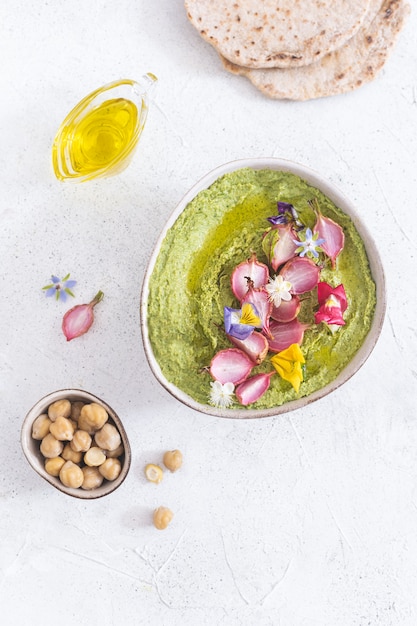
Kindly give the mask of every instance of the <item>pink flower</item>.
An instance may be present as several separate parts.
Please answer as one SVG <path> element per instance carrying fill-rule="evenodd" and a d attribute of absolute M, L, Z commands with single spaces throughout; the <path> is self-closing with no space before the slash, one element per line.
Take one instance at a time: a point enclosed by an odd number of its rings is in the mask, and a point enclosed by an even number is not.
<path fill-rule="evenodd" d="M 340 326 L 346 324 L 343 318 L 343 314 L 347 308 L 347 300 L 343 283 L 334 288 L 326 282 L 319 282 L 317 289 L 319 308 L 315 315 L 315 322 L 318 323 L 323 322 L 329 325 L 336 325 Z"/>

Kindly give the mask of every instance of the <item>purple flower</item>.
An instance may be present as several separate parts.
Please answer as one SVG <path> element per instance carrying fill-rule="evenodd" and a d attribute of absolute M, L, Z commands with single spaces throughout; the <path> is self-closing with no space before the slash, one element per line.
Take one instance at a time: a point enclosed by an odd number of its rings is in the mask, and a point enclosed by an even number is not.
<path fill-rule="evenodd" d="M 226 333 L 238 339 L 243 340 L 249 337 L 256 327 L 261 327 L 262 325 L 257 311 L 255 307 L 252 303 L 247 302 L 243 304 L 242 309 L 235 309 L 224 306 L 224 321 Z"/>
<path fill-rule="evenodd" d="M 267 218 L 270 223 L 274 225 L 280 225 L 293 224 L 297 226 L 301 226 L 301 223 L 298 218 L 298 214 L 296 210 L 292 204 L 286 202 L 278 201 L 277 203 L 278 215 Z"/>
<path fill-rule="evenodd" d="M 67 274 L 62 280 L 58 277 L 54 275 L 51 276 L 51 283 L 47 285 L 42 288 L 45 292 L 46 297 L 51 297 L 55 296 L 55 299 L 64 302 L 66 302 L 68 295 L 74 297 L 72 289 L 76 284 L 76 280 L 70 280 L 70 274 Z"/>

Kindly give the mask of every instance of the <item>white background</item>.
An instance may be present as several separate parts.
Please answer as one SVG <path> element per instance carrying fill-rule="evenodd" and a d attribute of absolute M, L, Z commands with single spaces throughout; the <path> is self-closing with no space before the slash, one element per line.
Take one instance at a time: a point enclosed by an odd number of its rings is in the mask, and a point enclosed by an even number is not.
<path fill-rule="evenodd" d="M 260 94 L 246 79 L 225 73 L 216 53 L 189 23 L 181 0 L 71 0 L 3 0 L 0 10 L 1 107 L 0 284 L 1 337 L 0 348 L 0 603 L 6 626 L 70 625 L 375 626 L 411 626 L 417 624 L 417 416 L 416 253 L 417 167 L 417 10 L 412 13 L 386 66 L 373 83 L 347 95 L 300 103 L 272 101 Z M 139 312 L 140 292 L 146 265 L 161 229 L 183 194 L 212 168 L 234 159 L 265 156 L 291 159 L 315 169 L 351 198 L 375 239 L 386 270 L 388 301 L 386 321 L 377 347 L 361 370 L 339 390 L 309 407 L 283 416 L 252 421 L 222 420 L 195 412 L 172 399 L 152 376 L 142 349 Z M 112 495 L 89 503 L 70 498 L 53 489 L 30 468 L 20 447 L 20 427 L 27 412 L 42 395 L 64 387 L 81 387 L 105 399 L 123 419 L 133 450 L 132 468 L 123 486 Z M 91 90 L 120 77 L 139 78 L 149 70 L 159 76 L 158 88 L 138 151 L 128 169 L 118 177 L 74 186 L 56 181 L 51 167 L 51 145 L 58 126 L 70 109 Z M 87 335 L 67 344 L 59 326 L 68 306 L 90 301 L 100 288 L 106 296 L 96 309 L 96 322 Z M 157 486 L 145 481 L 142 470 L 147 462 L 160 462 L 165 449 L 181 448 L 185 466 Z M 77 280 L 76 298 L 67 305 L 45 298 L 42 288 L 53 274 L 68 274 Z M 151 524 L 152 509 L 161 504 L 172 508 L 176 517 L 165 532 L 156 531 Z"/>

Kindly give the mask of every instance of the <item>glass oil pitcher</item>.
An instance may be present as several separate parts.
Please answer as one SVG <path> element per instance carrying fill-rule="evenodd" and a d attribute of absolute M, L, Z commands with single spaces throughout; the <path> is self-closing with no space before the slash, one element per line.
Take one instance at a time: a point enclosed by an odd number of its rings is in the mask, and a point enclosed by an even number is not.
<path fill-rule="evenodd" d="M 124 170 L 131 160 L 146 122 L 149 104 L 149 96 L 158 80 L 152 73 L 146 73 L 139 82 L 128 79 L 117 80 L 94 91 L 79 102 L 63 121 L 55 137 L 52 149 L 52 158 L 55 175 L 59 180 L 81 182 L 114 175 Z"/>

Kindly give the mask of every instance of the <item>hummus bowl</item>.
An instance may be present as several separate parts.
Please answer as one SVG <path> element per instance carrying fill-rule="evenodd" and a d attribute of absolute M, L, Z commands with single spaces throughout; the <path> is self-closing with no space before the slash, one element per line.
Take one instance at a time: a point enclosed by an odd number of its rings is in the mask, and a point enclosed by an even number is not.
<path fill-rule="evenodd" d="M 300 408 L 329 394 L 351 378 L 369 357 L 381 332 L 386 308 L 385 279 L 380 257 L 370 234 L 350 201 L 331 183 L 309 168 L 287 160 L 272 158 L 235 160 L 216 168 L 194 185 L 178 204 L 160 235 L 145 273 L 141 297 L 141 328 L 145 353 L 152 372 L 167 391 L 184 404 L 198 411 L 215 416 L 231 418 L 255 418 L 273 416 Z M 271 232 L 272 219 L 280 218 L 285 207 L 290 207 L 293 232 L 300 243 L 294 255 L 304 259 L 306 267 L 320 267 L 317 283 L 307 294 L 299 290 L 300 312 L 295 323 L 301 331 L 300 338 L 291 341 L 301 356 L 298 364 L 299 380 L 295 382 L 270 361 L 274 354 L 284 357 L 283 349 L 275 347 L 257 361 L 251 357 L 250 372 L 230 388 L 222 370 L 212 364 L 218 352 L 226 355 L 228 369 L 231 348 L 239 355 L 242 347 L 226 330 L 226 307 L 239 317 L 246 296 L 238 298 L 232 282 L 234 268 L 252 259 L 269 269 L 269 283 L 284 275 L 285 262 L 271 261 L 271 248 L 264 244 L 265 233 Z M 342 319 L 337 323 L 318 314 L 320 282 L 334 291 L 342 288 L 345 298 Z M 267 390 L 247 403 L 238 385 L 258 375 Z M 343 243 L 335 253 L 328 252 L 326 236 L 333 246 L 339 237 L 340 230 Z M 268 328 L 260 324 L 253 332 L 268 336 Z M 213 394 L 214 384 L 221 388 L 220 395 Z M 253 311 L 257 314 L 260 309 L 256 301 Z M 253 382 L 248 382 L 251 398 Z"/>

